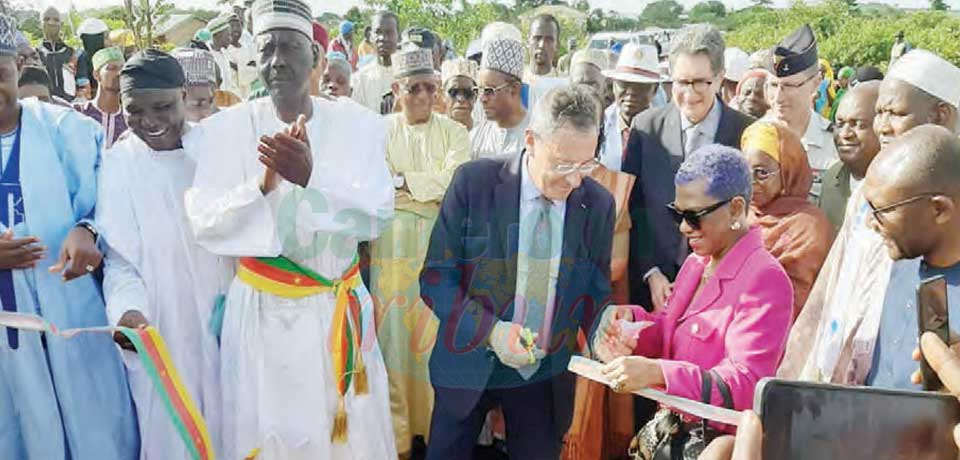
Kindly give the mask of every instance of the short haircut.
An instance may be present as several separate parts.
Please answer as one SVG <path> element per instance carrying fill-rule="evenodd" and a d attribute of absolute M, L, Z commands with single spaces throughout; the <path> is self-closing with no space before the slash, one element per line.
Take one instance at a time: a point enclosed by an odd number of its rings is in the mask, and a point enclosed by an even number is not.
<path fill-rule="evenodd" d="M 351 77 L 352 73 L 352 69 L 351 65 L 347 60 L 338 56 L 333 58 L 329 59 L 327 66 L 329 68 L 335 68 L 339 70 L 344 73 L 349 81 Z"/>
<path fill-rule="evenodd" d="M 530 125 L 530 129 L 540 138 L 550 135 L 561 127 L 570 126 L 579 131 L 585 132 L 598 129 L 598 122 L 601 111 L 601 105 L 593 90 L 585 85 L 572 85 L 551 90 L 534 106 Z"/>
<path fill-rule="evenodd" d="M 742 153 L 734 148 L 715 144 L 702 147 L 693 152 L 681 165 L 675 177 L 675 185 L 680 187 L 701 179 L 705 180 L 707 184 L 707 193 L 710 197 L 720 201 L 730 200 L 738 196 L 749 202 L 752 196 L 752 172 Z"/>
<path fill-rule="evenodd" d="M 41 85 L 50 88 L 51 86 L 51 82 L 48 73 L 44 68 L 32 66 L 28 66 L 23 68 L 18 81 L 18 87 L 29 85 Z"/>
<path fill-rule="evenodd" d="M 892 144 L 881 152 L 875 161 L 876 167 L 872 164 L 868 174 L 879 175 L 886 186 L 903 188 L 914 192 L 933 193 L 940 193 L 956 197 L 960 191 L 960 181 L 956 181 L 960 173 L 960 140 L 949 130 L 937 125 L 928 124 L 915 127 L 902 135 Z"/>
<path fill-rule="evenodd" d="M 397 14 L 391 11 L 380 11 L 371 16 L 371 33 L 373 30 L 373 24 L 376 20 L 376 18 L 385 19 L 392 19 L 395 23 L 397 31 L 398 38 L 401 32 L 400 20 Z"/>
<path fill-rule="evenodd" d="M 531 22 L 531 29 L 534 24 L 541 22 L 552 22 L 556 28 L 557 34 L 558 39 L 561 34 L 561 27 L 559 22 L 557 18 L 551 14 L 543 13 L 534 17 Z"/>
<path fill-rule="evenodd" d="M 692 55 L 701 54 L 708 55 L 713 73 L 717 75 L 724 70 L 725 66 L 724 60 L 725 44 L 723 37 L 714 26 L 703 24 L 699 24 L 686 27 L 680 31 L 672 43 L 670 54 L 671 69 L 674 65 L 677 57 L 682 54 Z"/>

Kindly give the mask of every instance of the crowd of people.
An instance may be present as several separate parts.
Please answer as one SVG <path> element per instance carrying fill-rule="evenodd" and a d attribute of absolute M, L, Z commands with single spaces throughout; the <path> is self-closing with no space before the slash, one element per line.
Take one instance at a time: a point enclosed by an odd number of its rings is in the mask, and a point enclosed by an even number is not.
<path fill-rule="evenodd" d="M 931 275 L 945 276 L 952 314 L 960 296 L 960 68 L 926 49 L 900 49 L 884 74 L 874 67 L 845 63 L 835 75 L 807 25 L 754 54 L 726 46 L 721 32 L 709 25 L 686 26 L 666 46 L 629 43 L 610 49 L 557 49 L 566 32 L 549 13 L 533 17 L 526 37 L 514 24 L 491 22 L 460 57 L 438 34 L 386 11 L 375 12 L 363 34 L 345 20 L 333 41 L 303 0 L 258 0 L 216 16 L 188 45 L 168 52 L 115 43 L 104 23 L 93 20 L 81 27 L 82 52 L 64 45 L 59 11 L 42 12 L 44 43 L 34 50 L 9 16 L 0 15 L 0 189 L 7 204 L 0 207 L 0 319 L 36 314 L 57 328 L 156 328 L 205 429 L 181 424 L 134 343 L 122 333 L 66 335 L 19 329 L 16 321 L 0 323 L 0 451 L 9 459 L 206 459 L 190 441 L 206 440 L 218 457 L 232 459 L 309 459 L 474 458 L 480 445 L 516 459 L 759 459 L 760 420 L 748 412 L 741 433 L 631 395 L 644 387 L 707 404 L 749 412 L 757 383 L 765 377 L 915 391 L 916 286 Z M 922 342 L 948 388 L 960 388 L 952 350 L 932 335 Z M 601 361 L 609 387 L 566 371 L 574 354 Z"/>

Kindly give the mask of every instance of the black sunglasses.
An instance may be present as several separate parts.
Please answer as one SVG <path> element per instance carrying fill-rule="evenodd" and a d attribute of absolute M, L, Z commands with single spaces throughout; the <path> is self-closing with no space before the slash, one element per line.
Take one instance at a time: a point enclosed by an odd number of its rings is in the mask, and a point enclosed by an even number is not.
<path fill-rule="evenodd" d="M 477 88 L 450 88 L 447 93 L 451 100 L 456 100 L 462 97 L 463 99 L 467 100 L 471 100 L 476 98 L 478 92 Z"/>
<path fill-rule="evenodd" d="M 673 202 L 665 206 L 671 211 L 674 220 L 678 226 L 681 225 L 684 220 L 695 230 L 700 230 L 701 226 L 701 219 L 706 216 L 732 201 L 732 198 L 714 204 L 697 211 L 689 210 L 678 210 Z"/>

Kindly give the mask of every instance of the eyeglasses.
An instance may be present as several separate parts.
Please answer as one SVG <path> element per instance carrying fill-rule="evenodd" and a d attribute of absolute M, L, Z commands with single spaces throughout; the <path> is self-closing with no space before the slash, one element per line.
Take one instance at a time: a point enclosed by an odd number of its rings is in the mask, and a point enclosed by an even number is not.
<path fill-rule="evenodd" d="M 809 76 L 808 78 L 801 82 L 796 84 L 791 84 L 778 81 L 774 81 L 772 78 L 768 78 L 765 83 L 768 91 L 778 90 L 785 91 L 789 92 L 797 89 L 802 87 L 819 75 L 820 74 L 814 73 Z"/>
<path fill-rule="evenodd" d="M 900 207 L 917 202 L 926 198 L 930 198 L 939 195 L 936 193 L 922 193 L 906 199 L 883 207 L 877 208 L 867 199 L 867 203 L 871 210 L 873 217 L 878 223 L 883 224 L 882 214 L 890 212 Z"/>
<path fill-rule="evenodd" d="M 552 169 L 554 173 L 565 176 L 578 171 L 583 176 L 589 176 L 600 164 L 595 158 L 578 164 L 567 163 L 554 165 Z"/>
<path fill-rule="evenodd" d="M 759 182 L 765 182 L 771 178 L 776 174 L 780 172 L 780 169 L 768 170 L 764 168 L 759 167 L 757 168 L 753 168 L 752 173 L 754 181 Z"/>
<path fill-rule="evenodd" d="M 417 95 L 425 91 L 428 94 L 432 94 L 436 93 L 437 89 L 437 85 L 430 83 L 417 83 L 411 86 L 406 86 L 403 88 L 403 92 L 408 95 Z"/>
<path fill-rule="evenodd" d="M 482 86 L 477 89 L 479 93 L 482 97 L 492 97 L 496 93 L 510 86 L 513 84 L 509 82 L 503 84 L 496 87 L 492 87 Z"/>
<path fill-rule="evenodd" d="M 672 217 L 678 226 L 681 225 L 684 220 L 695 230 L 700 230 L 701 226 L 701 219 L 706 216 L 732 201 L 732 198 L 714 204 L 697 211 L 689 210 L 681 210 L 677 209 L 675 203 L 671 203 L 666 206 L 672 213 Z"/>
<path fill-rule="evenodd" d="M 689 80 L 679 79 L 674 81 L 674 85 L 681 89 L 686 90 L 692 89 L 694 91 L 698 93 L 704 92 L 713 84 L 712 80 L 701 79 Z"/>
<path fill-rule="evenodd" d="M 475 87 L 471 88 L 452 88 L 448 89 L 447 93 L 450 99 L 453 100 L 461 99 L 470 100 L 475 99 L 478 93 L 478 89 Z"/>

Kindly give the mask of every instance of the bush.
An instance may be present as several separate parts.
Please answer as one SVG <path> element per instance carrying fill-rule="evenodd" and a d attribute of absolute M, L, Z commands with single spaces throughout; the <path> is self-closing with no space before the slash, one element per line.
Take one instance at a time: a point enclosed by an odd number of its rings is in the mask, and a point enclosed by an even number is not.
<path fill-rule="evenodd" d="M 729 15 L 725 25 L 730 30 L 726 35 L 727 44 L 751 51 L 770 47 L 797 28 L 806 23 L 812 26 L 818 38 L 820 56 L 835 64 L 850 65 L 873 65 L 886 69 L 896 33 L 903 30 L 907 41 L 917 48 L 928 49 L 960 67 L 960 42 L 956 38 L 960 29 L 960 18 L 947 12 L 935 11 L 908 13 L 894 13 L 884 10 L 873 12 L 861 11 L 840 0 L 831 0 L 816 6 L 798 3 L 785 10 L 773 10 L 761 8 L 752 8 Z"/>

